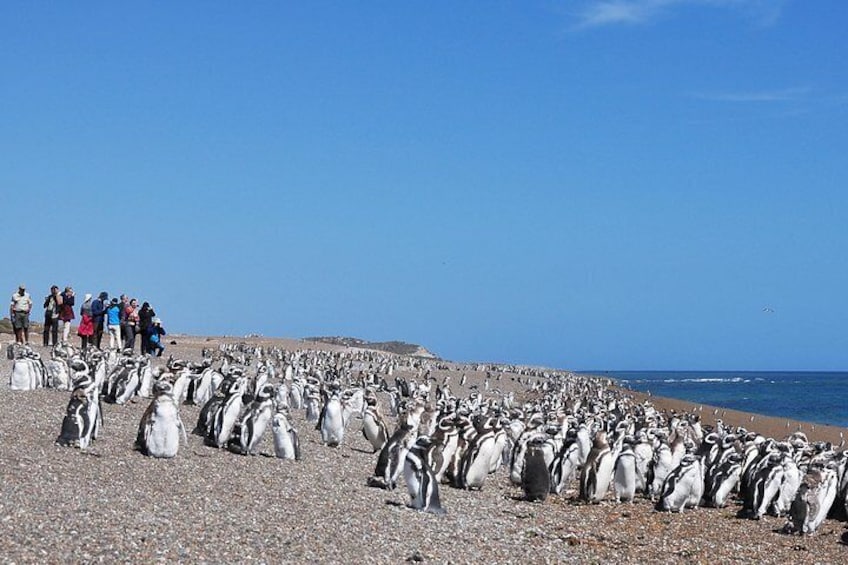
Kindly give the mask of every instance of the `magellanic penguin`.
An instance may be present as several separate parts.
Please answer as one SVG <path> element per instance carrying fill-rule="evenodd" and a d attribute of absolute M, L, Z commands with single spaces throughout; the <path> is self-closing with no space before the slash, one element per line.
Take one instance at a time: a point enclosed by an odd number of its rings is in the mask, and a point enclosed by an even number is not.
<path fill-rule="evenodd" d="M 275 413 L 272 420 L 272 430 L 274 438 L 274 448 L 276 457 L 281 459 L 294 460 L 301 460 L 300 445 L 297 432 L 291 424 L 290 420 L 285 412 L 281 410 Z"/>
<path fill-rule="evenodd" d="M 380 452 L 374 474 L 368 481 L 369 486 L 373 486 L 393 490 L 396 486 L 397 481 L 403 471 L 406 455 L 416 439 L 417 431 L 406 423 L 402 423 L 385 444 Z"/>
<path fill-rule="evenodd" d="M 250 403 L 241 416 L 237 427 L 239 431 L 238 436 L 231 439 L 238 446 L 233 450 L 245 455 L 255 455 L 260 442 L 272 418 L 274 386 L 269 384 L 265 384 L 256 392 L 254 400 Z"/>
<path fill-rule="evenodd" d="M 703 495 L 704 486 L 699 458 L 691 454 L 687 454 L 682 457 L 680 464 L 666 477 L 656 509 L 674 512 L 682 512 L 685 507 L 692 508 L 697 507 Z"/>
<path fill-rule="evenodd" d="M 321 411 L 318 424 L 321 434 L 322 442 L 331 447 L 338 447 L 343 441 L 345 429 L 345 420 L 343 412 L 343 407 L 338 389 L 329 390 L 325 388 L 321 390 L 324 401 L 324 405 Z"/>
<path fill-rule="evenodd" d="M 89 399 L 83 388 L 79 387 L 74 389 L 66 409 L 66 414 L 63 420 L 60 434 L 55 443 L 61 446 L 71 446 L 83 448 L 87 447 L 83 438 L 88 437 L 92 425 L 89 414 Z"/>
<path fill-rule="evenodd" d="M 832 464 L 814 463 L 805 475 L 793 501 L 790 510 L 791 530 L 801 534 L 812 534 L 819 528 L 827 515 L 836 497 L 837 485 L 837 474 Z"/>
<path fill-rule="evenodd" d="M 731 494 L 737 490 L 742 471 L 742 455 L 734 453 L 728 456 L 714 473 L 710 491 L 705 494 L 705 501 L 711 506 L 718 508 L 723 508 L 727 503 Z"/>
<path fill-rule="evenodd" d="M 497 441 L 497 433 L 500 428 L 495 418 L 487 418 L 475 426 L 476 433 L 470 441 L 461 459 L 459 473 L 459 487 L 471 490 L 477 490 L 481 489 L 490 470 L 492 458 L 499 455 Z"/>
<path fill-rule="evenodd" d="M 539 436 L 529 442 L 525 451 L 521 482 L 525 500 L 532 502 L 544 502 L 552 489 L 550 472 L 545 457 L 544 445 L 546 440 L 543 436 Z"/>
<path fill-rule="evenodd" d="M 242 409 L 243 405 L 243 401 L 242 397 L 245 391 L 247 382 L 246 377 L 238 377 L 229 388 L 227 397 L 218 405 L 213 418 L 213 423 L 209 434 L 206 439 L 208 443 L 222 449 L 227 445 Z"/>
<path fill-rule="evenodd" d="M 371 445 L 374 452 L 380 451 L 387 440 L 388 436 L 387 427 L 382 415 L 375 401 L 373 404 L 369 403 L 366 407 L 362 422 L 362 431 L 365 438 Z"/>
<path fill-rule="evenodd" d="M 598 431 L 593 442 L 593 446 L 580 477 L 580 499 L 586 502 L 599 503 L 605 496 L 610 486 L 613 476 L 614 461 L 613 454 L 604 431 Z"/>
<path fill-rule="evenodd" d="M 168 381 L 157 381 L 153 386 L 154 397 L 144 414 L 140 422 L 136 442 L 136 448 L 146 455 L 157 458 L 171 458 L 176 456 L 180 445 L 180 436 L 187 443 L 186 432 L 179 414 L 179 409 L 173 397 L 173 387 Z"/>
<path fill-rule="evenodd" d="M 446 514 L 441 505 L 439 490 L 439 483 L 433 471 L 426 461 L 426 454 L 431 445 L 430 438 L 426 436 L 419 436 L 407 453 L 404 462 L 404 477 L 411 500 L 409 507 L 435 514 Z"/>
<path fill-rule="evenodd" d="M 636 456 L 630 443 L 624 443 L 615 463 L 613 480 L 616 502 L 633 502 L 637 486 L 637 471 Z"/>

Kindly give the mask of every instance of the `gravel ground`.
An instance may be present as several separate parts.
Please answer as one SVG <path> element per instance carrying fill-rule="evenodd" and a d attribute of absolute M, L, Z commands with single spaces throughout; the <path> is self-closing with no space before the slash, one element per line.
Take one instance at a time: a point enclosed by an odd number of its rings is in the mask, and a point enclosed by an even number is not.
<path fill-rule="evenodd" d="M 104 404 L 105 429 L 88 451 L 54 446 L 70 393 L 51 390 L 16 392 L 8 390 L 11 361 L 0 362 L 4 383 L 0 388 L 0 474 L 2 478 L 0 554 L 4 562 L 129 562 L 170 561 L 201 562 L 454 562 L 750 562 L 848 562 L 848 530 L 845 523 L 828 519 L 815 536 L 801 537 L 778 533 L 786 520 L 768 517 L 756 522 L 737 518 L 738 505 L 721 510 L 703 508 L 676 515 L 655 512 L 649 500 L 619 505 L 610 500 L 594 506 L 577 503 L 575 489 L 540 504 L 520 501 L 520 489 L 511 485 L 505 468 L 490 476 L 481 492 L 468 492 L 441 486 L 445 517 L 410 510 L 404 486 L 390 492 L 365 486 L 378 458 L 361 434 L 359 421 L 353 419 L 341 448 L 321 446 L 319 433 L 303 421 L 303 411 L 292 413 L 302 441 L 303 461 L 284 461 L 274 458 L 270 431 L 263 440 L 264 455 L 244 457 L 205 446 L 200 437 L 191 435 L 174 460 L 150 459 L 132 450 L 138 423 L 149 401 L 143 400 L 124 406 Z M 177 338 L 181 344 L 168 349 L 181 359 L 199 359 L 201 346 L 217 345 L 204 338 Z M 187 429 L 193 429 L 200 407 L 186 405 L 180 410 Z M 479 381 L 482 374 L 471 372 L 467 386 Z M 297 341 L 284 341 L 282 346 L 302 346 Z M 504 378 L 501 389 L 515 384 Z"/>

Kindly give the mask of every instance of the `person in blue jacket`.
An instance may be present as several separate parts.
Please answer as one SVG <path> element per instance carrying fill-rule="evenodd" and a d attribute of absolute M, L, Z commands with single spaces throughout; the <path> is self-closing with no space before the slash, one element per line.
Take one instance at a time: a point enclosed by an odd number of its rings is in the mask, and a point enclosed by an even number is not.
<path fill-rule="evenodd" d="M 149 353 L 151 354 L 155 351 L 157 351 L 157 357 L 161 357 L 165 348 L 161 341 L 162 336 L 166 335 L 166 331 L 162 327 L 160 318 L 153 318 L 152 323 L 148 331 L 149 335 Z"/>
<path fill-rule="evenodd" d="M 121 312 L 121 306 L 117 298 L 113 298 L 109 306 L 106 310 L 106 320 L 110 341 L 109 349 L 114 349 L 116 345 L 119 350 L 122 350 L 121 331 Z"/>

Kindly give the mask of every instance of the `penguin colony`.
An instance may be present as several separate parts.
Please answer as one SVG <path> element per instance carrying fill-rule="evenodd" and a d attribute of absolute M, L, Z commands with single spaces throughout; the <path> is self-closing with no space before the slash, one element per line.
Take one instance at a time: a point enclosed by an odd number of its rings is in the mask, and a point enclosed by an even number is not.
<path fill-rule="evenodd" d="M 436 380 L 429 368 L 448 370 L 447 364 L 415 360 L 416 379 L 392 378 L 402 357 L 372 352 L 346 353 L 306 350 L 290 351 L 239 344 L 223 344 L 215 350 L 204 350 L 202 363 L 191 363 L 171 358 L 161 367 L 152 367 L 150 357 L 91 348 L 83 353 L 66 344 L 54 347 L 48 361 L 26 346 L 10 346 L 6 352 L 13 363 L 9 384 L 14 391 L 48 387 L 71 392 L 56 444 L 85 449 L 104 431 L 101 401 L 121 405 L 147 398 L 150 402 L 138 426 L 136 449 L 151 457 L 174 458 L 187 439 L 179 408 L 186 402 L 203 407 L 193 430 L 210 446 L 243 455 L 257 455 L 262 437 L 271 428 L 275 457 L 293 461 L 301 458 L 298 434 L 292 423 L 291 410 L 303 411 L 329 449 L 343 445 L 352 418 L 361 422 L 361 431 L 376 456 L 374 474 L 366 481 L 370 486 L 392 490 L 405 483 L 411 508 L 439 515 L 446 512 L 439 493 L 442 486 L 468 490 L 483 489 L 488 476 L 505 466 L 513 483 L 521 487 L 525 500 L 542 503 L 549 495 L 562 496 L 571 484 L 580 500 L 593 505 L 605 500 L 632 502 L 638 496 L 652 499 L 658 511 L 683 512 L 700 506 L 721 508 L 732 503 L 741 503 L 740 516 L 758 520 L 766 514 L 786 517 L 785 533 L 813 534 L 827 517 L 848 517 L 848 452 L 841 446 L 809 441 L 800 431 L 778 440 L 717 421 L 715 426 L 702 426 L 696 413 L 659 413 L 649 402 L 635 403 L 625 392 L 610 388 L 610 382 L 571 374 L 512 367 L 489 367 L 482 392 L 476 387 L 461 398 L 451 393 L 450 374 Z M 519 374 L 528 391 L 525 403 L 490 386 L 507 372 Z"/>

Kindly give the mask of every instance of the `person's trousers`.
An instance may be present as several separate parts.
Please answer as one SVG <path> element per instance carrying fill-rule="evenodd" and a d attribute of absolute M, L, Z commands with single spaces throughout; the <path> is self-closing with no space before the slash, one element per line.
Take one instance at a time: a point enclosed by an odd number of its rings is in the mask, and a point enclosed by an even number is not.
<path fill-rule="evenodd" d="M 122 349 L 121 331 L 120 333 L 121 327 L 118 325 L 107 325 L 110 341 L 109 349 L 114 349 L 117 347 L 119 350 Z"/>
<path fill-rule="evenodd" d="M 67 321 L 62 321 L 62 341 L 67 343 L 69 339 L 71 327 L 71 320 Z"/>
<path fill-rule="evenodd" d="M 54 346 L 58 344 L 58 335 L 59 321 L 58 317 L 54 317 L 49 315 L 45 315 L 43 333 L 43 346 L 45 347 L 50 346 L 50 338 L 52 335 L 52 343 Z"/>

